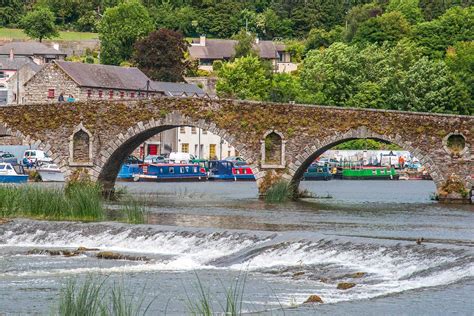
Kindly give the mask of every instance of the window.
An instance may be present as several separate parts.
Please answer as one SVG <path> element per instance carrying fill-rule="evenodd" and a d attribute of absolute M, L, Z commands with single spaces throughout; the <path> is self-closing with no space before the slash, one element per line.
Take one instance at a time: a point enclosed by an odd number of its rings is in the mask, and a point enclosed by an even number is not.
<path fill-rule="evenodd" d="M 130 92 L 130 98 L 134 98 L 135 96 L 135 92 Z"/>
<path fill-rule="evenodd" d="M 169 173 L 174 174 L 174 168 L 172 167 L 169 168 Z"/>
<path fill-rule="evenodd" d="M 120 91 L 120 98 L 124 98 L 125 93 L 123 92 L 125 91 Z"/>
<path fill-rule="evenodd" d="M 210 144 L 209 147 L 209 158 L 212 159 L 216 158 L 217 157 L 216 154 L 216 144 Z"/>
<path fill-rule="evenodd" d="M 91 98 L 92 94 L 92 90 L 90 89 L 88 89 L 87 92 L 87 98 Z"/>
<path fill-rule="evenodd" d="M 182 125 L 180 128 L 180 133 L 183 134 L 186 132 L 185 129 L 184 125 L 183 127 Z"/>
<path fill-rule="evenodd" d="M 7 77 L 4 71 L 0 71 L 0 78 L 6 78 Z"/>
<path fill-rule="evenodd" d="M 48 89 L 48 98 L 50 98 L 50 99 L 55 97 L 55 89 Z"/>
<path fill-rule="evenodd" d="M 104 91 L 100 90 L 98 92 L 98 97 L 101 98 L 103 97 L 103 92 Z"/>
<path fill-rule="evenodd" d="M 185 153 L 189 153 L 189 144 L 187 143 L 182 143 L 181 146 L 181 152 Z"/>
<path fill-rule="evenodd" d="M 192 134 L 196 134 L 197 132 L 197 131 L 196 127 L 191 127 L 191 132 Z"/>
<path fill-rule="evenodd" d="M 113 99 L 114 93 L 113 89 L 112 91 L 111 89 L 109 92 L 109 99 Z"/>

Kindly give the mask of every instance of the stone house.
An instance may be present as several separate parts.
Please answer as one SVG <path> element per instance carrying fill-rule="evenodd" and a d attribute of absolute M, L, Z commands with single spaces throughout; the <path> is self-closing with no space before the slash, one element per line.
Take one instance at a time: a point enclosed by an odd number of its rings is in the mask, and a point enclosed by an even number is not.
<path fill-rule="evenodd" d="M 77 101 L 84 100 L 118 100 L 125 99 L 150 98 L 164 96 L 187 96 L 206 97 L 207 95 L 203 90 L 194 85 L 182 83 L 172 83 L 152 81 L 136 67 L 126 67 L 59 61 L 54 61 L 46 65 L 28 81 L 24 85 L 25 90 L 24 99 L 24 104 L 33 103 L 55 103 L 62 92 L 66 98 L 71 94 Z"/>
<path fill-rule="evenodd" d="M 199 69 L 208 71 L 212 71 L 212 66 L 213 62 L 218 60 L 223 61 L 230 60 L 235 54 L 235 45 L 239 42 L 235 40 L 217 39 L 208 39 L 204 36 L 202 36 L 198 39 L 193 39 L 189 51 L 191 57 L 199 61 Z M 257 40 L 254 44 L 254 48 L 259 54 L 262 59 L 271 61 L 274 67 L 274 71 L 279 73 L 284 72 L 291 72 L 297 70 L 297 65 L 291 62 L 290 53 L 286 50 L 286 46 L 272 41 Z"/>
<path fill-rule="evenodd" d="M 9 57 L 12 53 L 17 57 L 22 57 L 31 58 L 32 61 L 37 64 L 40 65 L 52 62 L 54 60 L 64 60 L 67 54 L 59 50 L 59 46 L 54 44 L 54 48 L 49 47 L 41 43 L 32 41 L 28 41 L 26 42 L 7 42 L 0 46 L 0 57 Z"/>

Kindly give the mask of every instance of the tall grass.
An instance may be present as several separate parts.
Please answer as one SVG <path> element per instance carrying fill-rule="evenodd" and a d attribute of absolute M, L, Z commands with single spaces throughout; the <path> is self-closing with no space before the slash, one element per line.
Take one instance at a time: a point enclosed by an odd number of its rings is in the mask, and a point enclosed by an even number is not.
<path fill-rule="evenodd" d="M 100 196 L 100 185 L 89 185 L 75 186 L 65 194 L 63 190 L 59 189 L 46 188 L 31 186 L 0 186 L 0 217 L 29 217 L 43 219 L 64 220 L 99 220 L 103 218 L 105 213 L 103 203 Z"/>
<path fill-rule="evenodd" d="M 58 315 L 71 316 L 97 316 L 95 315 L 106 316 L 110 315 L 117 316 L 132 316 L 145 315 L 154 300 L 153 298 L 146 307 L 144 304 L 145 300 L 144 287 L 141 293 L 131 293 L 125 290 L 126 287 L 121 283 L 114 283 L 111 285 L 106 285 L 107 278 L 98 279 L 90 274 L 81 285 L 75 280 L 70 280 L 61 291 L 58 310 Z"/>
<path fill-rule="evenodd" d="M 133 224 L 141 224 L 145 223 L 146 214 L 146 210 L 143 204 L 143 203 L 140 202 L 134 199 L 128 198 L 126 198 L 122 207 L 121 208 L 121 213 L 123 214 L 124 220 L 125 222 Z"/>
<path fill-rule="evenodd" d="M 239 274 L 233 283 L 228 287 L 227 287 L 221 282 L 225 292 L 225 305 L 219 303 L 222 311 L 217 311 L 213 309 L 212 298 L 208 289 L 205 288 L 196 273 L 197 282 L 196 280 L 195 289 L 198 294 L 197 299 L 193 300 L 188 295 L 188 311 L 193 315 L 201 315 L 205 316 L 220 315 L 238 316 L 243 314 L 243 297 L 245 289 L 246 279 L 246 274 Z"/>
<path fill-rule="evenodd" d="M 293 198 L 294 191 L 294 187 L 288 182 L 283 180 L 273 184 L 267 191 L 264 198 L 266 202 L 271 203 L 281 203 L 289 200 Z"/>

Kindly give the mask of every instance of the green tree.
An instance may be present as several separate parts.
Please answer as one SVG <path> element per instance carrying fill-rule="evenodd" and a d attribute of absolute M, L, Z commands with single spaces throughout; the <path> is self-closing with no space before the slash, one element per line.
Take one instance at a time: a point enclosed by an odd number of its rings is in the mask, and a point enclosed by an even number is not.
<path fill-rule="evenodd" d="M 468 42 L 457 42 L 454 46 L 449 48 L 446 55 L 446 63 L 454 75 L 469 89 L 470 93 L 471 103 L 474 98 L 474 41 Z"/>
<path fill-rule="evenodd" d="M 189 64 L 185 57 L 189 44 L 183 39 L 182 34 L 171 30 L 163 29 L 159 29 L 161 30 L 152 32 L 146 37 L 137 41 L 134 47 L 135 49 L 133 59 L 137 66 L 149 77 L 154 80 L 163 81 L 178 82 L 183 81 L 183 77 Z"/>
<path fill-rule="evenodd" d="M 0 8 L 0 26 L 8 26 L 19 22 L 21 17 L 24 12 L 24 6 L 22 0 L 2 0 Z"/>
<path fill-rule="evenodd" d="M 386 13 L 380 16 L 368 20 L 360 25 L 354 37 L 354 41 L 364 43 L 376 43 L 380 44 L 384 42 L 388 42 L 394 44 L 399 40 L 410 34 L 410 25 L 403 15 L 399 12 L 394 12 Z"/>
<path fill-rule="evenodd" d="M 361 24 L 370 19 L 378 16 L 382 14 L 382 9 L 379 5 L 374 2 L 363 5 L 356 6 L 351 8 L 346 17 L 346 21 L 345 38 L 347 42 L 351 42 L 357 32 L 358 29 Z"/>
<path fill-rule="evenodd" d="M 423 57 L 414 64 L 409 70 L 406 77 L 401 82 L 402 87 L 401 92 L 403 95 L 403 101 L 400 105 L 399 110 L 429 112 L 441 112 L 448 113 L 469 114 L 473 113 L 474 107 L 465 86 L 460 83 L 452 74 L 446 64 L 442 61 L 430 61 L 427 57 Z"/>
<path fill-rule="evenodd" d="M 423 21 L 423 14 L 419 6 L 419 0 L 390 0 L 387 8 L 387 12 L 391 12 L 398 11 L 406 18 L 408 22 L 412 24 L 416 24 Z"/>
<path fill-rule="evenodd" d="M 457 42 L 466 41 L 472 41 L 474 37 L 474 8 L 472 6 L 464 9 L 459 7 L 451 8 L 444 14 L 437 19 L 431 21 L 418 24 L 414 30 L 414 39 L 417 43 L 425 48 L 427 54 L 433 57 L 442 57 L 445 53 L 447 48 L 453 45 Z"/>
<path fill-rule="evenodd" d="M 54 25 L 55 18 L 53 14 L 50 10 L 46 8 L 40 7 L 26 14 L 26 16 L 21 20 L 21 24 L 24 30 L 25 34 L 32 38 L 37 39 L 41 42 L 45 38 L 52 38 L 59 35 L 55 23 Z"/>
<path fill-rule="evenodd" d="M 357 48 L 343 43 L 335 43 L 328 48 L 323 50 L 312 50 L 308 52 L 303 62 L 300 76 L 303 87 L 316 96 L 315 98 L 321 103 L 329 105 L 345 105 L 351 96 L 355 94 L 361 71 L 361 65 L 359 61 Z"/>
<path fill-rule="evenodd" d="M 336 42 L 343 42 L 343 34 L 344 30 L 341 26 L 337 26 L 329 31 L 323 29 L 317 28 L 313 29 L 310 31 L 306 40 L 306 48 L 305 46 L 306 51 L 323 47 L 327 48 L 332 44 Z"/>
<path fill-rule="evenodd" d="M 255 100 L 267 100 L 271 84 L 266 67 L 258 57 L 254 56 L 243 57 L 238 58 L 233 62 L 224 63 L 218 72 L 218 80 L 216 86 L 218 96 L 228 98 L 233 98 Z"/>
<path fill-rule="evenodd" d="M 118 65 L 124 61 L 128 61 L 131 57 L 133 52 L 133 46 L 137 40 L 147 35 L 153 28 L 153 23 L 148 13 L 147 9 L 136 0 L 133 0 L 122 3 L 115 7 L 107 9 L 98 27 L 99 33 L 99 38 L 101 41 L 101 62 L 104 64 Z"/>
<path fill-rule="evenodd" d="M 247 57 L 245 56 L 253 55 L 257 56 L 258 52 L 254 49 L 255 40 L 255 36 L 253 34 L 249 33 L 244 29 L 241 29 L 239 33 L 235 36 L 234 35 L 233 39 L 238 41 L 235 46 L 235 51 L 234 58 Z"/>

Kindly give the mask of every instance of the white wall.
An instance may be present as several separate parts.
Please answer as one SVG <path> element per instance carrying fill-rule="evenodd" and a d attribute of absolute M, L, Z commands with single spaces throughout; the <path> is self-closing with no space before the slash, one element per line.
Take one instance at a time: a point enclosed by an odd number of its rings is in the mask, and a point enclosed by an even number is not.
<path fill-rule="evenodd" d="M 177 129 L 178 147 L 179 151 L 183 152 L 183 144 L 188 144 L 188 152 L 203 159 L 211 159 L 214 157 L 210 157 L 210 150 L 212 145 L 215 145 L 215 157 L 218 159 L 223 159 L 229 156 L 235 156 L 235 149 L 226 141 L 219 136 L 203 130 L 196 127 L 196 128 L 185 126 L 187 127 L 181 127 Z"/>

